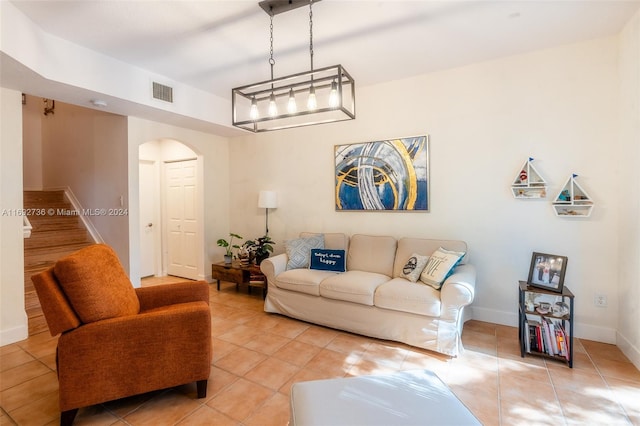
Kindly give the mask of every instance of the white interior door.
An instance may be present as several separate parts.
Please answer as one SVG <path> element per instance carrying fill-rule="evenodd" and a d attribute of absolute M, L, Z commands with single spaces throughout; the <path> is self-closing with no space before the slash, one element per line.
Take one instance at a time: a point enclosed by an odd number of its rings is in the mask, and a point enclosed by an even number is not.
<path fill-rule="evenodd" d="M 199 235 L 197 200 L 197 160 L 187 160 L 165 163 L 166 205 L 167 230 L 168 234 L 167 243 L 167 273 L 171 275 L 192 279 L 197 279 L 197 259 Z"/>
<path fill-rule="evenodd" d="M 158 256 L 159 229 L 159 205 L 158 201 L 159 183 L 159 175 L 155 161 L 139 160 L 139 191 L 140 213 L 140 273 L 141 277 L 145 277 L 157 275 L 157 267 L 156 260 Z"/>

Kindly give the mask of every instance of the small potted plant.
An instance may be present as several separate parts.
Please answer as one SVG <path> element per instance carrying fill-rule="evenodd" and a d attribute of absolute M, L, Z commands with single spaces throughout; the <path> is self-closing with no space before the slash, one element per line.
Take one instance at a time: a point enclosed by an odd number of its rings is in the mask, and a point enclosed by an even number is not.
<path fill-rule="evenodd" d="M 230 233 L 229 236 L 230 236 L 229 241 L 222 239 L 217 240 L 217 245 L 221 247 L 225 248 L 224 262 L 228 264 L 232 263 L 233 255 L 233 249 L 238 249 L 241 247 L 237 244 L 233 244 L 233 238 L 239 239 L 243 239 L 243 237 L 239 235 L 234 233 Z"/>
<path fill-rule="evenodd" d="M 239 258 L 240 264 L 240 265 L 244 267 L 248 267 L 250 263 L 250 252 L 244 243 L 238 250 L 237 255 L 238 260 Z"/>
<path fill-rule="evenodd" d="M 273 245 L 275 242 L 267 235 L 253 240 L 247 240 L 244 245 L 253 255 L 255 259 L 257 265 L 259 265 L 264 259 L 268 258 L 273 251 Z"/>

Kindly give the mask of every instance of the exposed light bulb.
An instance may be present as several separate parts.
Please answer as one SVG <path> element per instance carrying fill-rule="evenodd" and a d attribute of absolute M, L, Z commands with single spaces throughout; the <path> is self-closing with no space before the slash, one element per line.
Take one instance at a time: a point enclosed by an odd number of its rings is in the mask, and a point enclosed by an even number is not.
<path fill-rule="evenodd" d="M 269 99 L 269 105 L 268 110 L 269 116 L 273 117 L 277 116 L 278 112 L 278 108 L 277 108 L 275 95 L 272 92 Z"/>
<path fill-rule="evenodd" d="M 335 108 L 339 106 L 339 99 L 336 80 L 335 82 L 335 79 L 331 84 L 331 88 L 329 98 L 329 105 L 331 108 Z"/>
<path fill-rule="evenodd" d="M 317 107 L 317 101 L 315 92 L 315 88 L 312 84 L 309 91 L 309 95 L 307 103 L 307 108 L 310 110 L 315 110 Z"/>
<path fill-rule="evenodd" d="M 251 103 L 250 112 L 249 116 L 250 115 L 251 120 L 257 120 L 259 117 L 259 113 L 256 99 L 253 96 Z"/>
<path fill-rule="evenodd" d="M 291 88 L 289 92 L 289 98 L 287 108 L 288 113 L 293 114 L 297 112 L 297 107 L 293 89 Z"/>

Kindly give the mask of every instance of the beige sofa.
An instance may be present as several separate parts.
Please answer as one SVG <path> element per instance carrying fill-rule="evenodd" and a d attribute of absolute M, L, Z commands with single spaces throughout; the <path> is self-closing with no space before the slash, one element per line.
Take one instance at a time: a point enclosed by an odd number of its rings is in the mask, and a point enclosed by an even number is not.
<path fill-rule="evenodd" d="M 287 270 L 287 254 L 283 253 L 262 261 L 261 269 L 267 278 L 268 291 L 263 310 L 321 325 L 368 336 L 401 342 L 456 357 L 462 350 L 461 338 L 464 308 L 474 300 L 476 272 L 474 266 L 468 263 L 469 255 L 465 255 L 439 290 L 420 282 L 415 283 L 401 277 L 406 262 L 413 253 L 428 256 L 440 247 L 450 250 L 467 252 L 467 245 L 463 241 L 410 238 L 397 239 L 387 236 L 354 235 L 350 237 L 341 233 L 324 233 L 324 248 L 346 250 L 346 272 L 334 272 L 304 268 Z M 313 233 L 301 233 L 302 238 L 317 235 Z"/>

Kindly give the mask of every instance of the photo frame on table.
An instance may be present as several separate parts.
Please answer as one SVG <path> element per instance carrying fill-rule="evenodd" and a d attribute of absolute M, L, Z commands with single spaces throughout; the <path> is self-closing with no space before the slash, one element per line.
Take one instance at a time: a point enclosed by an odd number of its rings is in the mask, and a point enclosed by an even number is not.
<path fill-rule="evenodd" d="M 416 136 L 342 145 L 336 145 L 334 153 L 335 163 L 335 211 L 380 211 L 429 212 L 429 139 L 428 135 Z"/>
<path fill-rule="evenodd" d="M 564 285 L 564 280 L 567 266 L 568 258 L 565 256 L 543 253 L 533 252 L 531 260 L 527 284 L 531 286 L 558 293 L 562 293 Z"/>

